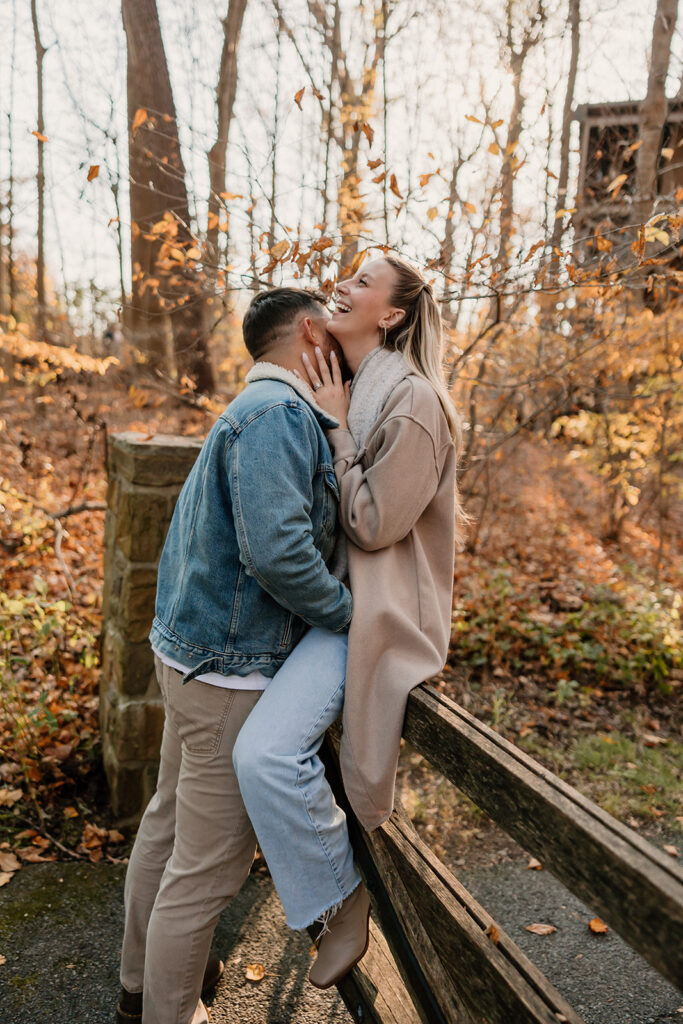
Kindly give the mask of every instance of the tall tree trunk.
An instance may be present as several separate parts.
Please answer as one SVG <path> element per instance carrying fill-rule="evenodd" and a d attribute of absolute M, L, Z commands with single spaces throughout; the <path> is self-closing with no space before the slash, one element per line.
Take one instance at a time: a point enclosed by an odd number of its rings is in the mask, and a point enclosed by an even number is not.
<path fill-rule="evenodd" d="M 37 188 L 37 212 L 38 216 L 37 231 L 36 294 L 36 332 L 39 340 L 45 340 L 46 326 L 44 229 L 45 182 L 44 169 L 44 127 L 43 104 L 43 61 L 46 50 L 41 43 L 37 17 L 36 0 L 31 0 L 31 14 L 35 44 L 37 85 L 37 143 L 38 151 L 36 184 Z"/>
<path fill-rule="evenodd" d="M 3 212 L 6 208 L 7 204 L 3 204 L 0 200 L 0 324 L 4 324 L 7 313 L 7 267 L 5 251 L 6 247 L 5 236 L 6 238 L 5 223 L 3 217 Z"/>
<path fill-rule="evenodd" d="M 14 257 L 14 187 L 13 144 L 13 125 L 12 114 L 11 111 L 8 115 L 9 174 L 8 195 L 7 250 L 7 266 L 9 301 L 9 315 L 15 318 L 17 314 L 16 299 L 16 277 Z"/>
<path fill-rule="evenodd" d="M 509 248 L 513 230 L 514 206 L 514 183 L 519 163 L 517 151 L 521 131 L 524 96 L 522 92 L 522 76 L 526 59 L 529 52 L 540 39 L 540 31 L 545 17 L 543 0 L 536 0 L 533 10 L 529 11 L 521 43 L 515 47 L 514 40 L 514 16 L 515 0 L 506 0 L 506 46 L 508 53 L 509 69 L 513 82 L 513 100 L 507 122 L 507 138 L 501 170 L 499 228 L 499 241 L 497 254 L 493 266 L 498 278 L 502 277 L 508 268 Z M 497 308 L 497 298 L 492 299 L 492 311 Z"/>
<path fill-rule="evenodd" d="M 278 145 L 280 87 L 281 73 L 281 58 L 283 23 L 282 17 L 278 14 L 277 25 L 277 42 L 276 75 L 274 103 L 273 137 L 272 146 L 271 169 L 270 204 L 270 219 L 268 237 L 268 246 L 271 251 L 275 243 L 276 210 L 277 198 L 277 167 Z M 273 261 L 269 259 L 267 279 L 270 286 L 273 282 Z"/>
<path fill-rule="evenodd" d="M 651 56 L 647 92 L 640 111 L 640 136 L 642 143 L 637 153 L 636 178 L 637 195 L 636 220 L 643 224 L 651 215 L 656 197 L 660 145 L 667 114 L 667 102 L 665 89 L 670 59 L 671 42 L 677 16 L 678 0 L 658 0 L 653 28 Z"/>
<path fill-rule="evenodd" d="M 165 347 L 161 322 L 164 309 L 169 308 L 177 373 L 189 377 L 200 391 L 210 392 L 214 385 L 204 325 L 204 294 L 194 259 L 187 254 L 193 249 L 185 174 L 178 136 L 176 113 L 155 0 L 122 0 L 122 14 L 127 43 L 127 95 L 129 123 L 129 161 L 132 234 L 131 255 L 133 284 L 131 325 L 134 343 L 145 351 L 152 366 L 165 369 Z M 151 229 L 165 218 L 169 228 L 160 231 Z"/>
<path fill-rule="evenodd" d="M 226 191 L 226 154 L 237 87 L 238 47 L 247 0 L 229 0 L 227 14 L 222 22 L 223 32 L 223 41 L 217 90 L 217 138 L 208 153 L 208 162 L 210 185 L 206 247 L 209 264 L 207 274 L 210 280 L 215 280 L 219 257 L 218 237 L 220 214 L 223 204 L 220 194 Z"/>
<path fill-rule="evenodd" d="M 573 100 L 578 64 L 580 37 L 580 0 L 569 0 L 569 22 L 571 34 L 571 45 L 569 71 L 564 99 L 557 194 L 559 208 L 567 208 L 567 189 L 569 177 L 569 158 Z M 563 235 L 563 217 L 555 218 L 551 244 L 552 248 L 560 248 Z M 553 254 L 552 264 L 555 268 L 558 262 Z"/>

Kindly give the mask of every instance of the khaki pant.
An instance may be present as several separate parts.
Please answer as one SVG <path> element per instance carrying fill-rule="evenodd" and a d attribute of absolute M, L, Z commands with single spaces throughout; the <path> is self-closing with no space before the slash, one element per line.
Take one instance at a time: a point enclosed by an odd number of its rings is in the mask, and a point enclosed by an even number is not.
<path fill-rule="evenodd" d="M 226 689 L 193 680 L 183 686 L 181 674 L 155 659 L 156 670 L 165 705 L 165 719 L 157 790 L 142 819 L 128 867 L 125 888 L 125 923 L 120 982 L 129 992 L 143 992 L 143 1024 L 190 1024 L 197 1009 L 204 970 L 218 916 L 246 880 L 255 852 L 255 837 L 242 801 L 232 761 L 233 745 L 244 722 L 261 695 L 261 691 Z"/>

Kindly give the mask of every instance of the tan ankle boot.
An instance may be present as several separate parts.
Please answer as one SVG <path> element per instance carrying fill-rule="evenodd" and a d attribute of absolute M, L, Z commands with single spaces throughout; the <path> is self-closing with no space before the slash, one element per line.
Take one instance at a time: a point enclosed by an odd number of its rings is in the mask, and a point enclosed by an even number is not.
<path fill-rule="evenodd" d="M 362 883 L 344 901 L 339 909 L 329 922 L 326 930 L 319 943 L 318 956 L 310 971 L 309 980 L 317 988 L 326 989 L 334 985 L 340 980 L 357 964 L 367 951 L 369 939 L 369 927 L 370 901 L 366 890 Z"/>

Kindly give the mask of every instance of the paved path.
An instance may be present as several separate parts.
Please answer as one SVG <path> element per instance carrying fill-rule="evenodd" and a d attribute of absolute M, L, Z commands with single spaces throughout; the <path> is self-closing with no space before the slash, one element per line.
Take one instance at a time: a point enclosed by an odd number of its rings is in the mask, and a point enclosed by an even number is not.
<path fill-rule="evenodd" d="M 113 1024 L 118 985 L 118 969 L 123 919 L 122 911 L 123 867 L 54 863 L 24 867 L 0 892 L 0 952 L 8 961 L 0 967 L 0 1024 Z M 281 908 L 269 879 L 253 875 L 222 917 L 213 943 L 228 967 L 210 1005 L 214 1024 L 348 1024 L 350 1017 L 336 991 L 322 994 L 307 983 L 310 942 L 306 934 L 288 931 Z M 259 984 L 245 979 L 246 963 L 262 962 L 268 974 Z"/>
<path fill-rule="evenodd" d="M 0 952 L 7 960 L 0 968 L 0 1024 L 112 1024 L 122 925 L 122 892 L 124 869 L 117 866 L 52 863 L 24 867 L 0 892 Z M 602 937 L 592 935 L 585 924 L 593 915 L 546 872 L 525 871 L 518 863 L 459 871 L 459 877 L 501 925 L 550 978 L 589 1024 L 660 1024 L 683 1021 L 683 997 L 657 975 L 612 932 Z M 214 1024 L 347 1024 L 351 1019 L 337 994 L 319 993 L 307 983 L 309 940 L 305 934 L 289 932 L 269 879 L 254 874 L 221 918 L 214 945 L 228 966 L 211 1005 Z M 559 930 L 545 939 L 524 931 L 524 925 L 539 921 L 554 924 Z M 245 966 L 253 961 L 263 963 L 267 973 L 263 981 L 255 985 L 245 979 Z"/>

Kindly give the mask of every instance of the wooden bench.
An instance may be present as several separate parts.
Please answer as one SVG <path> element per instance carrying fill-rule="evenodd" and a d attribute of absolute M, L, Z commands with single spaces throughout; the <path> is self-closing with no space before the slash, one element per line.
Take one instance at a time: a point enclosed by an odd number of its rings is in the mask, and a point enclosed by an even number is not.
<path fill-rule="evenodd" d="M 383 826 L 368 835 L 356 821 L 341 791 L 334 734 L 325 742 L 326 771 L 348 816 L 351 837 L 362 874 L 371 895 L 374 917 L 368 954 L 338 988 L 355 1021 L 382 1024 L 559 1024 L 581 1024 L 582 1019 L 419 837 L 400 807 Z M 423 684 L 410 695 L 404 730 L 404 739 L 595 911 L 664 977 L 679 987 L 683 984 L 683 873 L 675 860 L 655 848 L 435 689 Z"/>

